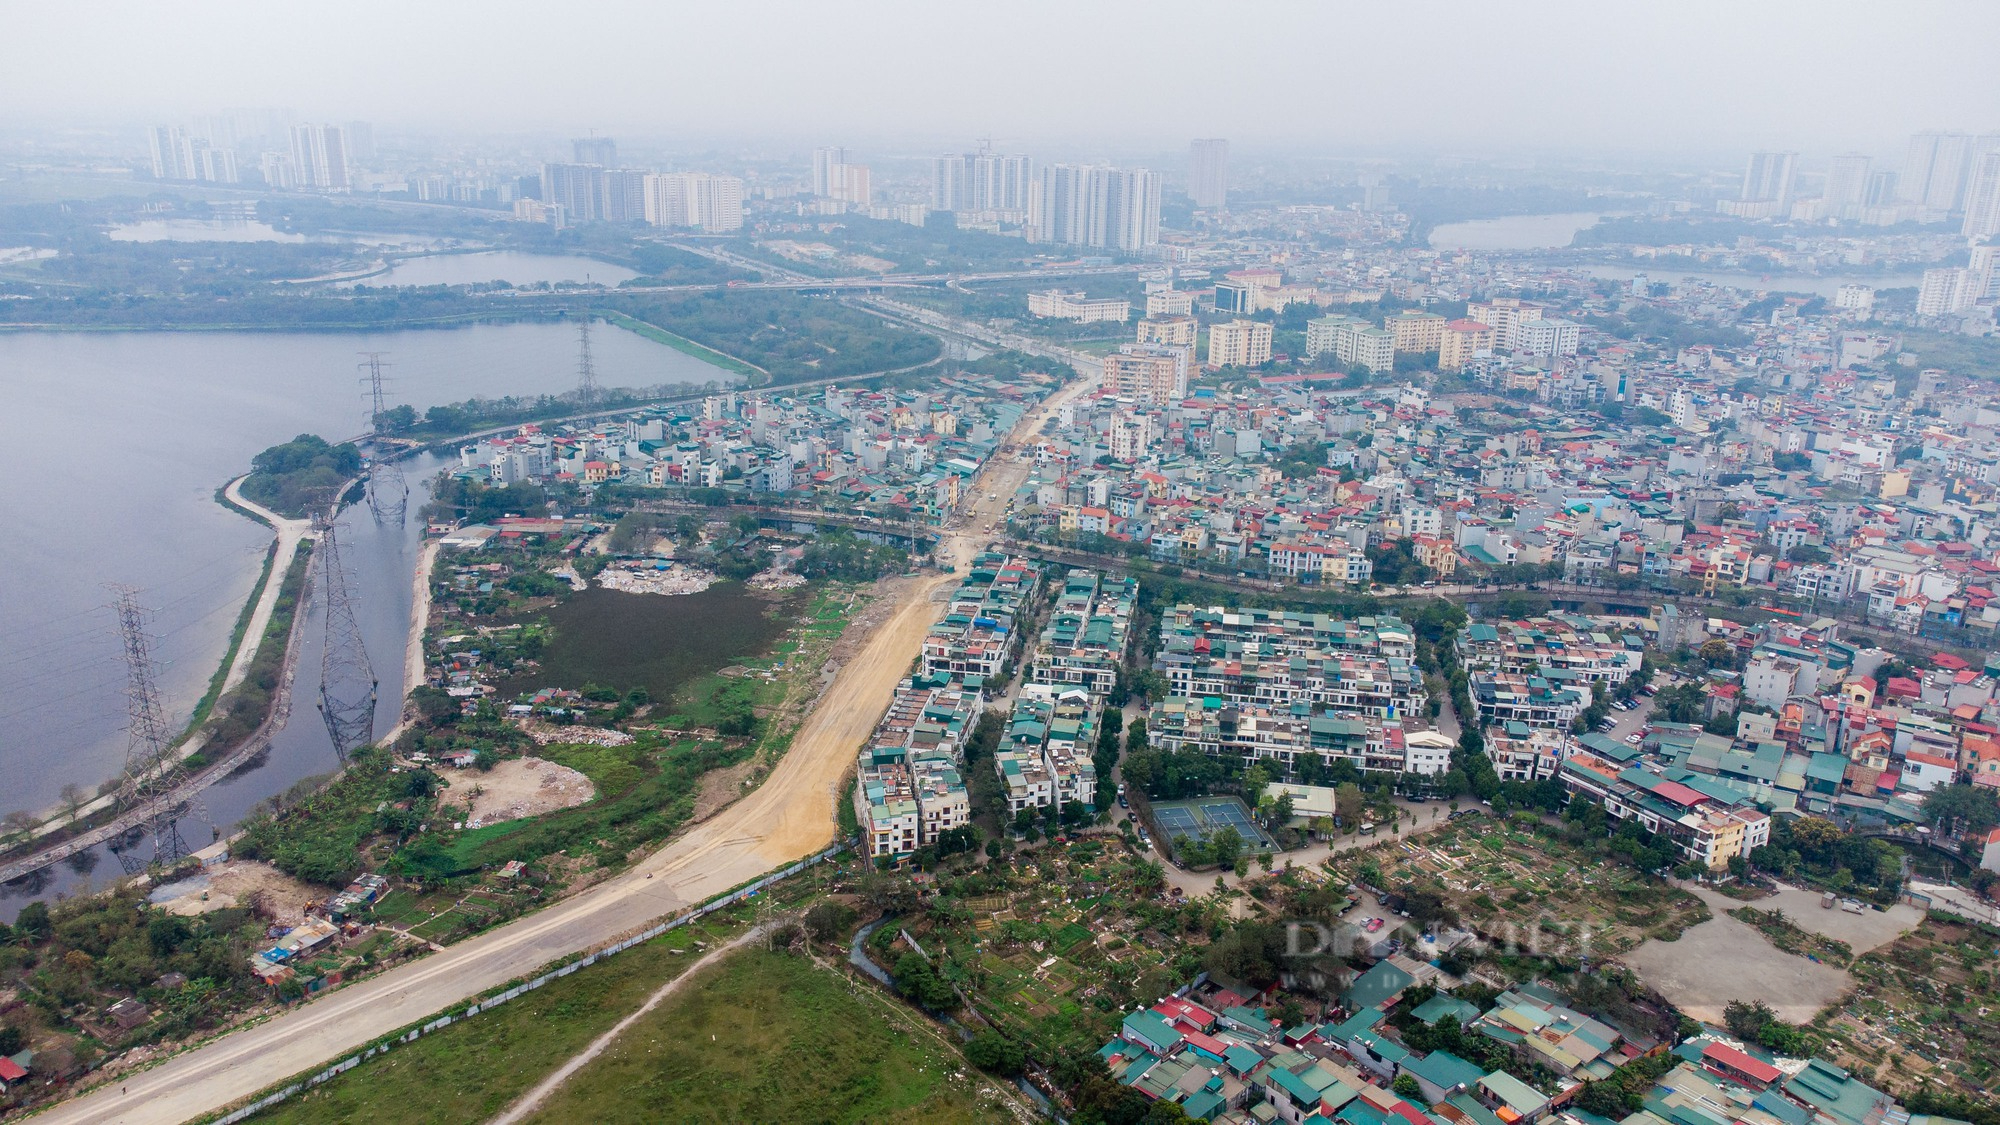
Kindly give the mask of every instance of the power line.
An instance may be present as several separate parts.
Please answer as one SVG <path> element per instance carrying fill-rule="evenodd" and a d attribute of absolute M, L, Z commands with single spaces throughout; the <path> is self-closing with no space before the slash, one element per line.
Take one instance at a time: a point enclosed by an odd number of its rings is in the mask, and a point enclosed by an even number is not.
<path fill-rule="evenodd" d="M 586 408 L 593 406 L 600 400 L 600 390 L 597 381 L 592 354 L 590 338 L 591 315 L 587 309 L 579 322 L 579 357 L 577 397 L 579 404 Z"/>
<path fill-rule="evenodd" d="M 320 540 L 313 557 L 321 567 L 325 602 L 320 709 L 338 759 L 344 764 L 353 751 L 373 741 L 378 684 L 373 673 L 354 612 L 339 551 L 335 524 L 331 516 L 320 519 Z"/>
<path fill-rule="evenodd" d="M 121 779 L 120 805 L 142 810 L 142 824 L 153 838 L 152 864 L 171 862 L 190 851 L 178 828 L 179 819 L 193 811 L 200 819 L 208 819 L 197 790 L 190 798 L 182 798 L 179 792 L 190 778 L 183 760 L 174 755 L 155 676 L 151 636 L 146 630 L 146 614 L 137 601 L 138 589 L 130 586 L 113 586 L 128 677 L 128 748 L 125 769 Z M 127 873 L 137 873 L 148 865 L 126 849 L 114 849 Z"/>

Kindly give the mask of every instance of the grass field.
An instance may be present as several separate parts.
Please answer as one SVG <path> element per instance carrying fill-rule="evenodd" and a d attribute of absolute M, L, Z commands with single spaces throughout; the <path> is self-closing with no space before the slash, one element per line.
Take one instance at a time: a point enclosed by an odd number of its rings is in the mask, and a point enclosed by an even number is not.
<path fill-rule="evenodd" d="M 531 1120 L 539 1123 L 594 1122 L 744 1122 L 749 1121 L 982 1123 L 1011 1121 L 991 1083 L 943 1045 L 938 1032 L 898 1005 L 804 959 L 751 948 L 731 956 L 715 970 L 651 1012 L 552 1096 Z"/>
<path fill-rule="evenodd" d="M 699 952 L 687 952 L 697 940 L 712 946 L 740 931 L 746 923 L 732 911 L 680 929 L 522 996 L 498 1008 L 402 1046 L 322 1086 L 255 1117 L 256 1122 L 289 1123 L 367 1122 L 371 1125 L 442 1125 L 488 1119 L 645 1001 L 646 997 L 694 961 Z"/>

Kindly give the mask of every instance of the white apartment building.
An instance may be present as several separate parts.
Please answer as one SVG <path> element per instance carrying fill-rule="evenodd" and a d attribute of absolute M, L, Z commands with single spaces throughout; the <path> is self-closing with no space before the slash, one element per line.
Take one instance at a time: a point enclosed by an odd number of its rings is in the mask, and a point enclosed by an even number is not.
<path fill-rule="evenodd" d="M 1183 345 L 1191 348 L 1196 345 L 1199 331 L 1199 324 L 1192 316 L 1184 315 L 1154 318 L 1150 315 L 1138 322 L 1136 343 L 1143 344 Z"/>
<path fill-rule="evenodd" d="M 647 174 L 642 180 L 644 220 L 653 225 L 663 227 L 690 227 L 710 231 L 738 230 L 743 226 L 743 182 L 740 178 L 695 172 Z"/>
<path fill-rule="evenodd" d="M 1396 349 L 1394 333 L 1353 317 L 1329 316 L 1308 321 L 1306 358 L 1315 359 L 1330 352 L 1338 362 L 1347 365 L 1359 364 L 1374 372 L 1383 372 L 1393 368 Z"/>
<path fill-rule="evenodd" d="M 1468 305 L 1468 314 L 1471 319 L 1492 326 L 1494 330 L 1494 347 L 1512 350 L 1520 347 L 1516 333 L 1520 325 L 1542 319 L 1545 311 L 1544 306 L 1516 298 L 1496 298 L 1485 302 L 1473 302 Z"/>
<path fill-rule="evenodd" d="M 1145 344 L 1126 344 L 1116 353 L 1102 358 L 1103 392 L 1106 396 L 1131 398 L 1148 405 L 1165 405 L 1186 399 L 1193 346 L 1172 346 Z"/>
<path fill-rule="evenodd" d="M 1027 300 L 1029 314 L 1042 318 L 1071 320 L 1079 323 L 1122 322 L 1130 317 L 1130 301 L 1120 298 L 1088 298 L 1080 291 L 1049 290 L 1029 293 Z"/>
<path fill-rule="evenodd" d="M 1233 366 L 1252 367 L 1268 362 L 1272 354 L 1273 327 L 1270 323 L 1245 320 L 1236 320 L 1210 327 L 1206 364 L 1211 369 Z"/>
<path fill-rule="evenodd" d="M 1572 321 L 1555 318 L 1542 318 L 1521 323 L 1515 330 L 1515 351 L 1540 356 L 1567 356 L 1577 354 L 1580 346 L 1580 325 Z"/>

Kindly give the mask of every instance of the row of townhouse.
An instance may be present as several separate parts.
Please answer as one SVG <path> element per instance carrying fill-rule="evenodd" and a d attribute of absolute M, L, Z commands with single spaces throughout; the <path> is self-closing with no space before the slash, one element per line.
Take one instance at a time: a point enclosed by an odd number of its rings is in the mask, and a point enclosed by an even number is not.
<path fill-rule="evenodd" d="M 1220 699 L 1177 697 L 1156 702 L 1147 711 L 1148 734 L 1151 745 L 1168 751 L 1193 750 L 1218 758 L 1272 763 L 1285 778 L 1321 775 L 1340 761 L 1370 773 L 1438 775 L 1448 770 L 1454 742 L 1436 731 L 1374 716 L 1333 712 L 1313 714 L 1303 705 L 1282 709 L 1258 705 L 1225 704 Z"/>
<path fill-rule="evenodd" d="M 963 747 L 980 712 L 980 693 L 942 681 L 913 677 L 900 684 L 886 712 L 859 755 L 853 802 L 866 854 L 873 859 L 895 861 L 936 842 L 941 833 L 965 826 L 970 820 L 969 800 L 960 770 Z"/>
<path fill-rule="evenodd" d="M 1131 624 L 1138 593 L 1138 582 L 1126 576 L 1111 576 L 1088 570 L 1071 570 L 1054 593 L 1048 619 L 1029 662 L 1028 683 L 1056 688 L 1079 687 L 1099 701 L 1113 692 L 1132 640 Z"/>
<path fill-rule="evenodd" d="M 1573 682 L 1599 683 L 1615 688 L 1642 667 L 1644 647 L 1643 636 L 1612 619 L 1557 615 L 1520 620 L 1471 623 L 1461 630 L 1454 643 L 1460 663 L 1469 673 L 1479 670 L 1510 674 L 1555 671 L 1567 673 Z"/>
<path fill-rule="evenodd" d="M 1671 841 L 1683 859 L 1714 869 L 1725 867 L 1730 858 L 1749 853 L 1770 842 L 1770 816 L 1732 787 L 1694 771 L 1621 766 L 1591 752 L 1579 750 L 1563 761 L 1558 774 L 1566 790 L 1600 805 L 1613 820 L 1633 819 L 1648 831 Z"/>
<path fill-rule="evenodd" d="M 1098 782 L 1092 756 L 1102 709 L 1089 693 L 1078 688 L 1054 689 L 1029 685 L 1017 697 L 995 755 L 995 766 L 1004 790 L 1010 817 L 1025 811 L 1077 802 L 1086 808 L 1094 807 Z"/>
<path fill-rule="evenodd" d="M 1528 674 L 1476 671 L 1469 675 L 1469 693 L 1481 723 L 1520 723 L 1530 728 L 1568 730 L 1590 704 L 1592 690 L 1588 683 L 1567 683 L 1563 673 Z"/>
<path fill-rule="evenodd" d="M 959 586 L 955 589 L 940 620 L 927 633 L 920 652 L 925 675 L 979 689 L 997 678 L 1021 647 L 1020 626 L 1031 610 L 1042 581 L 1042 568 L 1034 562 L 994 552 L 984 552 L 974 558 Z"/>

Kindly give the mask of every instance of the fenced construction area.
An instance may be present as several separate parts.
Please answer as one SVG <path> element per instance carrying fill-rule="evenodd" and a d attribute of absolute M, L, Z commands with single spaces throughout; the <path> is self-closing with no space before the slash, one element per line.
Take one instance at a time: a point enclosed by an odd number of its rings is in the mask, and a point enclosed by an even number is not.
<path fill-rule="evenodd" d="M 1236 796 L 1209 796 L 1182 800 L 1152 802 L 1150 811 L 1159 830 L 1166 835 L 1169 846 L 1179 858 L 1182 842 L 1207 839 L 1225 828 L 1233 829 L 1251 852 L 1273 851 L 1278 849 L 1276 841 L 1255 822 L 1247 805 Z"/>

